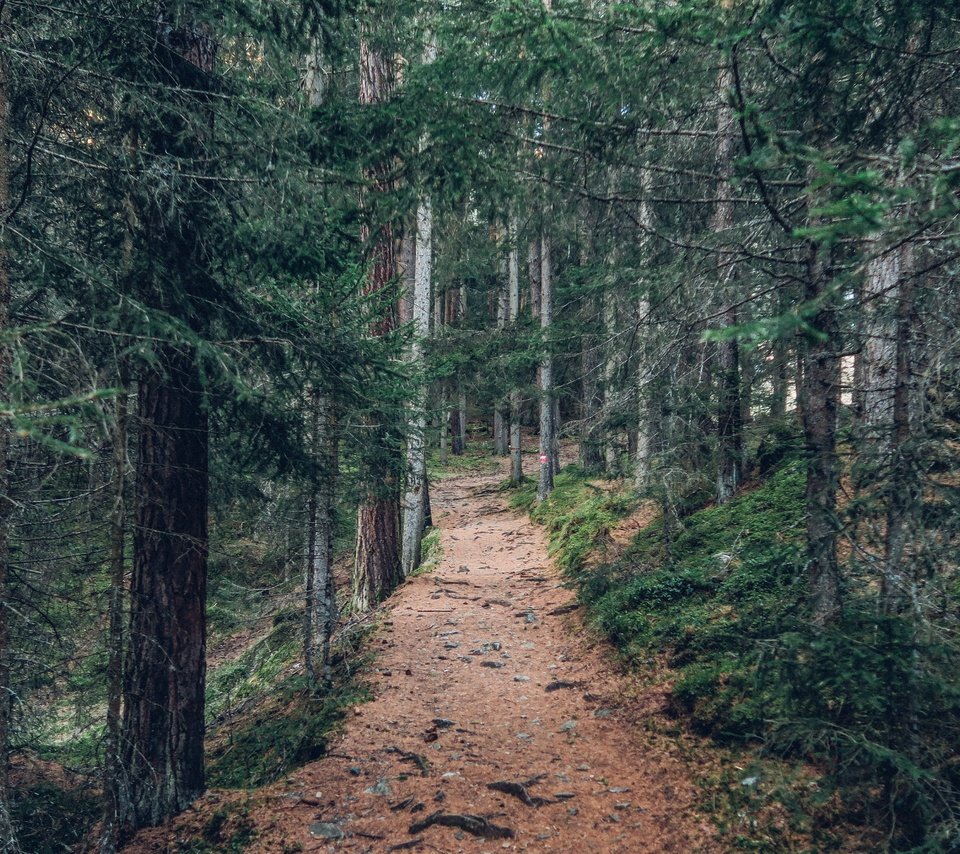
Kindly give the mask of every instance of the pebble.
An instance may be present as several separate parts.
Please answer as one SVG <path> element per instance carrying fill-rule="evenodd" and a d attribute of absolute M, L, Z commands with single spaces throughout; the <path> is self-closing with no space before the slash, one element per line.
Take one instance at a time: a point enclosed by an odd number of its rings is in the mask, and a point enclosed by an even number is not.
<path fill-rule="evenodd" d="M 609 718 L 612 714 L 614 710 L 607 708 L 603 708 L 593 711 L 593 717 L 602 719 Z"/>
<path fill-rule="evenodd" d="M 577 722 L 574 720 L 569 720 L 560 726 L 560 732 L 569 732 L 573 730 L 577 727 Z"/>
<path fill-rule="evenodd" d="M 513 677 L 513 680 L 517 682 L 529 682 L 531 677 L 527 676 L 518 674 Z"/>
<path fill-rule="evenodd" d="M 576 767 L 577 771 L 585 772 L 591 770 L 591 766 L 586 763 L 582 763 Z"/>

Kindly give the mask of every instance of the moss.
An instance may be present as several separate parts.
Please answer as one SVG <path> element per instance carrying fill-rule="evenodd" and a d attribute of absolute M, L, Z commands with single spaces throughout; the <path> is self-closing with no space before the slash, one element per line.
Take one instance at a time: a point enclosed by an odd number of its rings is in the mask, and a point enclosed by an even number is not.
<path fill-rule="evenodd" d="M 294 609 L 287 609 L 274 615 L 270 632 L 235 659 L 211 671 L 208 676 L 206 691 L 206 705 L 208 717 L 213 717 L 244 699 L 261 695 L 265 690 L 282 681 L 282 675 L 297 661 L 300 651 L 300 629 L 299 616 Z"/>
<path fill-rule="evenodd" d="M 355 687 L 337 683 L 326 695 L 317 696 L 303 684 L 303 680 L 293 679 L 278 689 L 277 697 L 246 718 L 241 725 L 232 731 L 226 741 L 212 750 L 209 758 L 208 779 L 212 786 L 228 788 L 254 788 L 273 782 L 293 769 L 320 758 L 325 754 L 329 734 L 343 718 L 345 709 L 363 701 L 366 695 Z"/>
<path fill-rule="evenodd" d="M 432 527 L 428 529 L 423 538 L 421 548 L 421 553 L 422 557 L 420 566 L 413 572 L 413 576 L 418 576 L 427 574 L 435 570 L 442 559 L 443 554 L 439 528 Z"/>
<path fill-rule="evenodd" d="M 528 511 L 533 520 L 545 526 L 548 534 L 549 552 L 560 569 L 569 575 L 579 571 L 591 555 L 602 548 L 616 522 L 628 514 L 636 501 L 625 492 L 613 492 L 599 487 L 578 466 L 569 466 L 556 476 L 554 491 L 542 502 L 536 503 L 536 484 L 526 482 L 514 490 L 509 503 L 515 509 Z"/>

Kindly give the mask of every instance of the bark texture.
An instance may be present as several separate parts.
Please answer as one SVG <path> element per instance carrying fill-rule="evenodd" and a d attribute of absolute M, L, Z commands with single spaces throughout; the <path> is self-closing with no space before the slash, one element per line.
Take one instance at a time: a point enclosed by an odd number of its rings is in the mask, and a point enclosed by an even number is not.
<path fill-rule="evenodd" d="M 718 415 L 718 457 L 716 491 L 717 504 L 725 504 L 737 493 L 742 480 L 743 441 L 740 362 L 739 346 L 735 337 L 719 342 L 717 355 L 719 372 Z M 726 67 L 719 72 L 717 84 L 721 100 L 718 110 L 716 164 L 717 178 L 717 199 L 711 220 L 711 230 L 718 235 L 732 230 L 734 223 L 733 203 L 730 199 L 730 181 L 733 171 L 735 120 L 732 108 L 726 101 L 726 93 L 733 86 L 732 72 Z M 730 329 L 737 325 L 738 318 L 732 292 L 734 272 L 730 266 L 723 266 L 718 290 L 722 301 L 721 318 L 724 329 Z"/>
<path fill-rule="evenodd" d="M 208 427 L 193 351 L 166 346 L 155 369 L 147 369 L 140 379 L 137 410 L 138 438 L 133 570 L 130 595 L 129 656 L 127 664 L 123 729 L 122 762 L 129 783 L 124 825 L 130 829 L 163 823 L 185 809 L 204 789 L 205 602 L 208 542 L 207 528 Z"/>
<path fill-rule="evenodd" d="M 806 516 L 807 538 L 807 574 L 813 621 L 823 627 L 835 621 L 841 610 L 841 597 L 837 551 L 838 524 L 836 506 L 839 472 L 839 462 L 836 449 L 836 435 L 840 382 L 840 359 L 838 351 L 835 309 L 825 295 L 827 282 L 819 256 L 820 248 L 812 243 L 809 248 L 805 294 L 806 299 L 821 306 L 811 323 L 823 336 L 805 336 L 801 342 L 802 374 L 800 382 L 800 404 L 807 458 Z"/>
<path fill-rule="evenodd" d="M 20 850 L 11 818 L 8 761 L 9 756 L 12 698 L 10 663 L 9 609 L 9 564 L 10 560 L 9 527 L 13 504 L 10 499 L 9 461 L 11 434 L 9 419 L 0 417 L 0 852 L 16 852 Z M 10 87 L 11 83 L 9 58 L 5 48 L 10 36 L 10 3 L 0 7 L 0 214 L 5 224 L 10 207 L 10 171 L 9 148 Z M 9 258 L 4 233 L 0 230 L 0 399 L 9 400 L 9 386 L 12 357 L 9 340 L 11 292 Z"/>
<path fill-rule="evenodd" d="M 538 501 L 542 501 L 552 492 L 557 462 L 556 443 L 556 428 L 554 402 L 553 358 L 549 338 L 551 331 L 553 313 L 551 244 L 549 238 L 541 235 L 540 244 L 540 326 L 544 339 L 539 371 L 540 413 L 540 439 L 539 474 L 537 494 Z"/>
<path fill-rule="evenodd" d="M 366 479 L 366 490 L 358 506 L 356 547 L 353 577 L 353 603 L 356 610 L 364 611 L 388 594 L 401 578 L 400 555 L 400 508 L 398 475 L 399 463 L 388 426 L 389 414 L 381 413 L 372 418 L 370 424 L 372 449 Z M 364 290 L 365 295 L 379 295 L 392 284 L 398 273 L 397 250 L 391 223 L 384 222 L 363 228 L 362 239 L 370 245 L 370 264 Z M 395 84 L 395 73 L 391 59 L 363 36 L 360 45 L 360 102 L 367 105 L 383 103 L 392 95 Z M 370 335 L 387 336 L 397 327 L 396 306 L 390 304 L 370 323 Z M 389 164 L 380 164 L 368 177 L 374 195 L 390 191 Z"/>
<path fill-rule="evenodd" d="M 426 469 L 426 387 L 418 385 L 411 408 L 410 427 L 407 443 L 408 482 L 404 500 L 402 555 L 402 572 L 406 577 L 420 565 L 426 510 L 429 502 Z M 410 360 L 416 371 L 422 368 L 424 357 L 424 343 L 429 335 L 432 264 L 432 247 L 433 215 L 430 200 L 426 197 L 418 204 L 415 255 L 415 274 L 412 298 L 412 318 L 414 325 L 414 337 L 411 347 Z"/>

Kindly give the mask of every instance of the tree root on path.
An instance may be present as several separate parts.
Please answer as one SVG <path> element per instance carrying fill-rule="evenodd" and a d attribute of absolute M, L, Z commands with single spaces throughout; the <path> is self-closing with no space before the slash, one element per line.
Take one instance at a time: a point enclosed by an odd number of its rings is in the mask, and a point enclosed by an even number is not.
<path fill-rule="evenodd" d="M 487 788 L 495 791 L 499 791 L 514 796 L 520 800 L 525 804 L 536 808 L 553 803 L 551 800 L 535 796 L 531 796 L 527 790 L 527 786 L 539 781 L 536 777 L 531 781 L 526 781 L 523 783 L 519 783 L 508 781 L 496 781 L 487 784 Z"/>
<path fill-rule="evenodd" d="M 414 752 L 402 750 L 395 746 L 386 747 L 386 752 L 399 755 L 401 761 L 411 762 L 417 766 L 421 772 L 422 776 L 428 776 L 430 769 L 428 760 L 420 754 Z"/>
<path fill-rule="evenodd" d="M 512 829 L 494 824 L 481 816 L 466 814 L 452 814 L 440 812 L 436 812 L 419 822 L 412 824 L 409 829 L 409 833 L 417 834 L 434 825 L 438 825 L 459 828 L 473 835 L 487 839 L 512 839 L 515 833 Z"/>

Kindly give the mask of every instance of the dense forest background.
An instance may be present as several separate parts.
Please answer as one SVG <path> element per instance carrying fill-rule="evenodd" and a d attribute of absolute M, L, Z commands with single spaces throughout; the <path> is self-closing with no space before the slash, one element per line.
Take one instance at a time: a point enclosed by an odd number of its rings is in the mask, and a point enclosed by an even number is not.
<path fill-rule="evenodd" d="M 42 850 L 35 787 L 23 785 L 16 758 L 35 754 L 88 775 L 103 793 L 95 802 L 49 801 L 77 829 L 97 819 L 100 851 L 179 813 L 207 786 L 210 769 L 224 785 L 238 780 L 205 757 L 204 732 L 228 706 L 235 673 L 206 673 L 208 643 L 240 625 L 251 601 L 285 603 L 276 625 L 291 630 L 283 652 L 303 665 L 283 689 L 328 712 L 353 649 L 330 640 L 419 566 L 429 514 L 428 455 L 445 460 L 482 438 L 511 462 L 517 500 L 545 518 L 598 629 L 637 660 L 653 650 L 670 656 L 678 710 L 696 730 L 816 769 L 824 820 L 875 827 L 890 850 L 945 851 L 960 845 L 957 538 L 960 413 L 960 8 L 943 0 L 686 0 L 614 3 L 597 0 L 463 0 L 455 2 L 109 2 L 2 0 L 0 13 L 0 533 L 0 848 Z M 652 502 L 657 519 L 615 563 L 586 571 L 581 554 L 634 501 Z M 619 481 L 616 499 L 598 499 L 585 485 L 602 475 Z M 579 443 L 579 465 L 560 470 L 560 441 Z M 531 430 L 540 437 L 536 464 L 519 452 Z M 350 589 L 334 590 L 336 561 L 349 564 Z"/>

